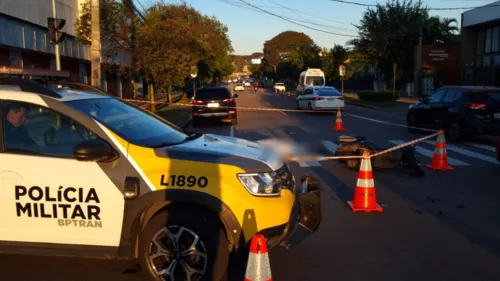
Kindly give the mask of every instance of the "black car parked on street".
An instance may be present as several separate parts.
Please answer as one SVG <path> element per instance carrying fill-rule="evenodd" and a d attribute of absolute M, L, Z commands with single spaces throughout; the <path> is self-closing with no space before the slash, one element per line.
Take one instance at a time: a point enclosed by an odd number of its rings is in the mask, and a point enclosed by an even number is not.
<path fill-rule="evenodd" d="M 487 135 L 500 136 L 500 88 L 496 87 L 478 86 L 443 86 L 435 91 L 430 95 L 421 99 L 418 103 L 411 105 L 407 113 L 407 126 L 435 129 L 443 129 L 446 135 L 446 139 L 455 142 L 463 140 L 474 134 L 482 134 Z M 416 129 L 409 128 L 410 132 Z"/>
<path fill-rule="evenodd" d="M 236 94 L 233 95 L 229 89 L 225 87 L 214 87 L 212 88 L 202 88 L 198 90 L 192 100 L 192 123 L 193 127 L 199 127 L 204 120 L 209 119 L 217 119 L 221 120 L 226 119 L 230 119 L 233 125 L 237 125 L 237 116 L 236 103 L 235 99 L 239 96 Z"/>

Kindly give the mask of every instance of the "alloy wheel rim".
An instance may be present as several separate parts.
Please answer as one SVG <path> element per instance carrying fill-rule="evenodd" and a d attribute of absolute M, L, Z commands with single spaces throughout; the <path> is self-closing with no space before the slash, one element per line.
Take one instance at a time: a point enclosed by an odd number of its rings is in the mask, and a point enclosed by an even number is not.
<path fill-rule="evenodd" d="M 195 232 L 183 226 L 169 226 L 161 229 L 153 236 L 149 249 L 149 260 L 153 273 L 162 280 L 167 281 L 197 281 L 201 280 L 207 271 L 208 257 L 206 248 L 203 242 Z"/>

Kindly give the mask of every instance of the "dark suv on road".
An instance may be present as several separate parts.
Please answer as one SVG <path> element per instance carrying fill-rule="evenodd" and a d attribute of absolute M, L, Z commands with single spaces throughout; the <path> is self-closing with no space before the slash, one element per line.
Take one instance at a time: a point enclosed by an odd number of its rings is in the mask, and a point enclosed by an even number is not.
<path fill-rule="evenodd" d="M 496 87 L 474 86 L 443 86 L 430 95 L 421 99 L 418 103 L 411 105 L 407 113 L 407 125 L 409 126 L 436 129 L 444 129 L 447 139 L 453 142 L 462 140 L 473 134 L 480 134 L 500 136 L 500 88 Z"/>
<path fill-rule="evenodd" d="M 236 94 L 232 94 L 228 88 L 222 87 L 216 87 L 212 88 L 203 88 L 198 90 L 192 100 L 192 123 L 193 127 L 198 127 L 204 119 L 230 119 L 233 125 L 237 125 L 237 112 L 235 99 L 239 96 Z"/>

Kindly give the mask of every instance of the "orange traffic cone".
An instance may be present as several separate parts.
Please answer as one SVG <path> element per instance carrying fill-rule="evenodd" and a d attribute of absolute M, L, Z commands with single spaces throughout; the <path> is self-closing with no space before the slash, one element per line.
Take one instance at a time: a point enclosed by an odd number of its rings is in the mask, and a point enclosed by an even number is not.
<path fill-rule="evenodd" d="M 428 164 L 427 167 L 433 170 L 438 171 L 449 171 L 454 170 L 454 167 L 453 167 L 448 164 L 448 160 L 446 147 L 444 134 L 443 130 L 440 130 L 438 134 L 437 141 L 436 143 L 432 161 L 431 164 Z"/>
<path fill-rule="evenodd" d="M 250 246 L 250 250 L 244 281 L 272 281 L 271 267 L 270 265 L 267 248 L 266 241 L 264 236 L 260 234 L 255 234 L 252 238 Z"/>
<path fill-rule="evenodd" d="M 353 201 L 348 201 L 347 203 L 354 213 L 355 212 L 361 211 L 368 212 L 376 211 L 382 213 L 383 209 L 376 201 L 376 197 L 374 181 L 371 164 L 370 155 L 366 150 L 363 154 L 363 158 L 361 161 L 360 169 L 358 175 L 357 184 L 355 188 Z"/>
<path fill-rule="evenodd" d="M 342 117 L 340 109 L 338 109 L 337 112 L 335 126 L 333 129 L 333 131 L 345 131 L 345 127 L 344 129 L 343 124 Z"/>

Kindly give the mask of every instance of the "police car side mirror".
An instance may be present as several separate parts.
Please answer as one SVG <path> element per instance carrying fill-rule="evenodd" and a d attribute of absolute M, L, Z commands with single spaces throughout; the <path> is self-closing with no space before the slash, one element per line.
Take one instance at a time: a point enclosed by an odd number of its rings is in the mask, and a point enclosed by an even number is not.
<path fill-rule="evenodd" d="M 90 140 L 87 140 L 75 146 L 73 153 L 75 157 L 78 161 L 87 161 L 92 162 L 103 161 L 107 161 L 114 160 L 117 156 L 117 154 L 111 146 L 105 141 L 101 139 L 94 139 Z"/>

